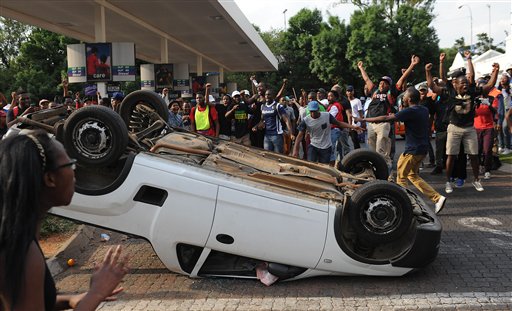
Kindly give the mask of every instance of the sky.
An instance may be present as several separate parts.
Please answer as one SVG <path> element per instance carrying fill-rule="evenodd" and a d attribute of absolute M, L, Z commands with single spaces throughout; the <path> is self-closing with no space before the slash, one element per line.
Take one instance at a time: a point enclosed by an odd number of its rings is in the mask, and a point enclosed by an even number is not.
<path fill-rule="evenodd" d="M 473 44 L 477 41 L 476 34 L 484 32 L 489 34 L 489 26 L 494 45 L 504 41 L 507 35 L 505 31 L 512 35 L 512 0 L 471 1 L 449 0 L 437 0 L 434 9 L 435 18 L 433 24 L 440 41 L 438 45 L 442 48 L 452 47 L 458 38 L 464 37 L 468 45 L 471 41 L 470 36 L 472 24 Z M 244 14 L 251 23 L 259 26 L 261 30 L 266 31 L 273 29 L 283 29 L 286 20 L 295 15 L 301 8 L 318 9 L 323 13 L 325 22 L 328 15 L 335 15 L 349 23 L 351 15 L 356 8 L 349 2 L 341 4 L 341 1 L 325 0 L 234 0 Z M 491 23 L 489 23 L 489 13 L 491 18 Z M 471 24 L 470 11 L 472 16 Z"/>

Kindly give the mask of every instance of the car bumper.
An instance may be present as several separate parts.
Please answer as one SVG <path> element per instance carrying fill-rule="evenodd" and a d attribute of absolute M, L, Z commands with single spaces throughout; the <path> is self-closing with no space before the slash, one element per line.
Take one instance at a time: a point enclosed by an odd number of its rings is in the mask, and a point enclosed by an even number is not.
<path fill-rule="evenodd" d="M 413 244 L 410 248 L 407 253 L 398 258 L 392 262 L 392 265 L 396 267 L 415 268 L 421 268 L 426 266 L 432 262 L 436 258 L 439 251 L 441 237 L 442 227 L 440 220 L 437 217 L 434 211 L 426 205 L 424 201 L 416 195 L 412 194 L 422 207 L 424 214 L 422 217 L 427 217 L 431 221 L 420 224 L 416 226 L 416 233 Z"/>

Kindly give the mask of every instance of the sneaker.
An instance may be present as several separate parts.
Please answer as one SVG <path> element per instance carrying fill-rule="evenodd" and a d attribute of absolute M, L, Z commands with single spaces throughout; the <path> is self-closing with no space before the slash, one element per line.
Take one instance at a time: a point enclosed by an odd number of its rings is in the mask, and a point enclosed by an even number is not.
<path fill-rule="evenodd" d="M 465 180 L 460 178 L 457 178 L 455 182 L 455 186 L 458 188 L 464 187 L 463 186 L 465 182 Z"/>
<path fill-rule="evenodd" d="M 442 167 L 436 166 L 431 172 L 430 174 L 433 175 L 437 175 L 442 173 Z"/>
<path fill-rule="evenodd" d="M 491 176 L 490 172 L 485 172 L 484 177 L 485 180 L 487 180 L 491 178 Z"/>
<path fill-rule="evenodd" d="M 452 193 L 453 191 L 452 185 L 451 182 L 446 182 L 445 187 L 445 192 L 448 193 Z"/>
<path fill-rule="evenodd" d="M 503 152 L 500 154 L 505 155 L 507 155 L 511 153 L 512 151 L 512 150 L 508 149 L 509 148 L 504 148 Z"/>
<path fill-rule="evenodd" d="M 482 192 L 480 191 L 484 191 L 484 189 L 480 182 L 480 180 L 475 180 L 472 184 L 475 188 L 476 190 Z"/>
<path fill-rule="evenodd" d="M 446 201 L 446 197 L 442 196 L 441 196 L 437 202 L 435 204 L 435 213 L 437 214 L 444 208 Z"/>

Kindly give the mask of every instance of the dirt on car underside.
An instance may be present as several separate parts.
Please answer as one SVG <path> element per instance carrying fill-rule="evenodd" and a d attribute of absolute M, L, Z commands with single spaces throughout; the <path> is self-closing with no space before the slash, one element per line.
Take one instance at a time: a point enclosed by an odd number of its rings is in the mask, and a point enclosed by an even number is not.
<path fill-rule="evenodd" d="M 327 165 L 313 163 L 260 149 L 241 145 L 222 140 L 216 140 L 192 133 L 186 132 L 173 132 L 159 139 L 151 150 L 153 152 L 174 160 L 182 158 L 184 162 L 194 162 L 206 168 L 221 172 L 272 187 L 276 187 L 330 199 L 342 200 L 343 195 L 340 191 L 340 187 L 344 186 L 342 173 L 334 168 Z"/>

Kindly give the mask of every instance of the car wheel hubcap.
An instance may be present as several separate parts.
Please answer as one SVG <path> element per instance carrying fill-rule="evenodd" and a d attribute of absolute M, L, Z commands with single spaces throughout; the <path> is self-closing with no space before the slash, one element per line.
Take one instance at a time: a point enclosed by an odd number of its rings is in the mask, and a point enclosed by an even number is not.
<path fill-rule="evenodd" d="M 89 120 L 84 122 L 77 127 L 73 139 L 76 149 L 84 156 L 91 159 L 95 159 L 100 158 L 107 154 L 111 146 L 111 137 L 110 133 L 105 125 L 98 121 Z"/>
<path fill-rule="evenodd" d="M 386 234 L 391 232 L 396 229 L 400 221 L 401 214 L 400 216 L 399 206 L 392 199 L 384 197 L 377 197 L 379 198 L 374 198 L 368 201 L 368 207 L 363 213 L 364 222 L 366 229 L 374 233 L 382 234 Z"/>

